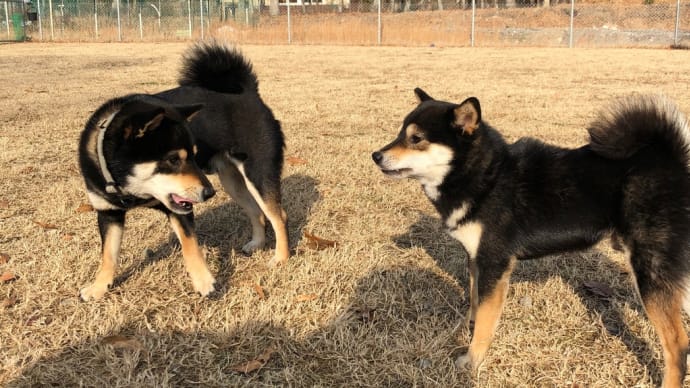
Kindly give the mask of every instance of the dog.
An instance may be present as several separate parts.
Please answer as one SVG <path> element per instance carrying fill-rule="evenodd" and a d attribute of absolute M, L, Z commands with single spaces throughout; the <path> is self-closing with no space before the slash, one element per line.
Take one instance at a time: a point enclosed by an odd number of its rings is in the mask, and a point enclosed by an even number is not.
<path fill-rule="evenodd" d="M 178 87 L 155 94 L 135 94 L 114 98 L 100 106 L 90 117 L 81 134 L 79 146 L 79 161 L 89 201 L 97 212 L 98 224 L 102 245 L 102 263 L 94 282 L 79 292 L 84 301 L 100 299 L 112 284 L 116 271 L 126 212 L 134 207 L 147 207 L 159 210 L 166 214 L 181 245 L 186 269 L 191 278 L 194 290 L 205 297 L 215 291 L 215 281 L 202 254 L 194 227 L 193 205 L 211 198 L 216 192 L 205 174 L 217 173 L 223 187 L 248 214 L 252 228 L 252 239 L 242 248 L 247 255 L 265 245 L 265 223 L 267 218 L 273 228 L 276 240 L 275 254 L 269 265 L 284 264 L 289 255 L 286 212 L 282 209 L 280 188 L 285 142 L 280 123 L 259 95 L 257 78 L 250 63 L 235 49 L 213 42 L 196 44 L 185 53 Z"/>
<path fill-rule="evenodd" d="M 498 131 L 483 121 L 479 100 L 471 97 L 458 104 L 436 100 L 417 87 L 418 105 L 404 118 L 401 130 L 394 141 L 372 154 L 373 160 L 384 174 L 393 178 L 412 178 L 420 182 L 424 192 L 438 212 L 448 233 L 460 242 L 468 253 L 470 309 L 468 323 L 472 337 L 467 353 L 457 357 L 456 366 L 476 371 L 484 359 L 493 337 L 506 298 L 510 275 L 517 261 L 589 247 L 613 233 L 627 252 L 637 290 L 649 318 L 661 340 L 665 362 L 663 387 L 680 387 L 685 376 L 688 338 L 681 319 L 681 310 L 690 311 L 690 175 L 690 132 L 687 119 L 672 102 L 661 96 L 632 96 L 619 100 L 608 109 L 604 109 L 588 128 L 589 143 L 577 149 L 565 149 L 525 137 L 509 145 Z"/>

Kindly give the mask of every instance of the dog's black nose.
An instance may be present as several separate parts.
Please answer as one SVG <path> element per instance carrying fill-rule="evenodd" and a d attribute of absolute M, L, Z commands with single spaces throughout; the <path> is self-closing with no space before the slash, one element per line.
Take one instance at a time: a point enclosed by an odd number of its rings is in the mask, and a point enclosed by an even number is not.
<path fill-rule="evenodd" d="M 372 153 L 372 159 L 373 159 L 375 163 L 379 164 L 383 158 L 383 154 L 382 153 L 377 151 L 377 152 Z"/>
<path fill-rule="evenodd" d="M 209 199 L 214 196 L 216 192 L 213 187 L 205 187 L 202 192 L 203 201 L 205 201 Z"/>

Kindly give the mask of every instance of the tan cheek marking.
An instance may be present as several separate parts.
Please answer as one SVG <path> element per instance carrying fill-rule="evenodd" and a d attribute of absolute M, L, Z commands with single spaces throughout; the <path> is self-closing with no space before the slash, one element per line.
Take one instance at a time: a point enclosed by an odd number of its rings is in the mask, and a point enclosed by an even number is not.
<path fill-rule="evenodd" d="M 393 157 L 398 160 L 403 159 L 410 154 L 411 150 L 401 145 L 398 145 L 386 151 L 386 153 L 387 153 Z"/>
<path fill-rule="evenodd" d="M 181 186 L 186 187 L 197 186 L 201 186 L 202 184 L 200 179 L 196 175 L 188 174 L 173 174 L 170 178 L 179 182 Z"/>
<path fill-rule="evenodd" d="M 188 154 L 186 150 L 182 149 L 178 151 L 178 155 L 181 160 L 186 160 L 188 156 Z"/>

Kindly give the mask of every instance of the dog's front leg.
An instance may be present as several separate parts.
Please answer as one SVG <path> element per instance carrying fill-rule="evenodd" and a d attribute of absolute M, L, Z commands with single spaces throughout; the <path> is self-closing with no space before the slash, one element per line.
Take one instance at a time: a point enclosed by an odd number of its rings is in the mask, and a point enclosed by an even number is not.
<path fill-rule="evenodd" d="M 94 281 L 90 286 L 81 289 L 80 294 L 81 299 L 85 301 L 100 299 L 107 291 L 112 284 L 118 266 L 119 254 L 124 227 L 125 217 L 125 210 L 99 210 L 97 213 L 99 230 L 102 246 L 102 263 Z"/>
<path fill-rule="evenodd" d="M 498 264 L 496 260 L 491 260 L 491 266 L 483 265 L 481 255 L 477 257 L 475 279 L 471 283 L 471 288 L 477 290 L 476 294 L 471 290 L 471 307 L 476 305 L 476 312 L 471 313 L 475 318 L 472 338 L 467 353 L 458 357 L 455 363 L 457 367 L 476 371 L 484 360 L 487 351 L 492 341 L 505 301 L 508 289 L 509 281 L 516 260 L 513 258 L 507 259 Z M 469 277 L 473 278 L 471 268 Z M 472 300 L 477 297 L 476 303 Z"/>
<path fill-rule="evenodd" d="M 478 299 L 477 274 L 477 270 L 476 259 L 468 258 L 469 291 L 468 291 L 470 303 L 470 310 L 466 320 L 466 325 L 470 332 L 473 332 L 474 328 L 477 311 Z"/>
<path fill-rule="evenodd" d="M 196 232 L 195 234 L 193 213 L 182 215 L 170 212 L 167 212 L 172 227 L 181 244 L 185 267 L 191 278 L 194 290 L 198 292 L 203 296 L 207 296 L 215 291 L 215 280 L 208 267 L 202 251 L 198 243 Z"/>

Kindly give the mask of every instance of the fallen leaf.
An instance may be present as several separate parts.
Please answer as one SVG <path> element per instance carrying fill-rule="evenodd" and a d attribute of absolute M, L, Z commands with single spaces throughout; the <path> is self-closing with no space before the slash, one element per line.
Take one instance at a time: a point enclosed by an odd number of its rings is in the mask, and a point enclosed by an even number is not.
<path fill-rule="evenodd" d="M 295 302 L 297 303 L 306 302 L 314 300 L 318 298 L 318 295 L 311 293 L 313 294 L 303 294 L 299 295 L 295 298 Z"/>
<path fill-rule="evenodd" d="M 8 209 L 9 207 L 9 201 L 5 200 L 0 200 L 0 209 Z"/>
<path fill-rule="evenodd" d="M 7 283 L 13 281 L 17 279 L 16 275 L 11 272 L 7 271 L 6 271 L 0 275 L 0 283 Z"/>
<path fill-rule="evenodd" d="M 232 371 L 245 374 L 253 372 L 263 367 L 270 359 L 270 358 L 275 351 L 272 347 L 264 351 L 260 356 L 253 360 L 240 364 L 235 365 L 230 368 Z"/>
<path fill-rule="evenodd" d="M 307 160 L 298 157 L 292 156 L 287 156 L 286 159 L 287 163 L 292 166 L 299 165 L 303 165 L 308 163 Z"/>
<path fill-rule="evenodd" d="M 316 250 L 323 250 L 328 248 L 337 246 L 337 242 L 335 241 L 324 239 L 309 233 L 305 231 L 304 235 L 307 240 L 306 245 L 308 248 Z"/>
<path fill-rule="evenodd" d="M 609 285 L 601 282 L 593 281 L 587 281 L 583 283 L 583 284 L 586 289 L 590 292 L 596 295 L 604 298 L 608 298 L 612 296 L 613 292 Z"/>
<path fill-rule="evenodd" d="M 254 283 L 252 286 L 253 288 L 257 294 L 260 300 L 264 300 L 265 298 L 265 294 L 262 287 L 258 284 Z"/>
<path fill-rule="evenodd" d="M 10 257 L 8 254 L 4 253 L 0 253 L 0 265 L 2 265 L 8 263 L 10 259 Z"/>
<path fill-rule="evenodd" d="M 76 210 L 77 213 L 81 213 L 93 211 L 94 209 L 91 204 L 86 203 L 84 203 L 80 205 Z"/>
<path fill-rule="evenodd" d="M 15 305 L 18 301 L 15 297 L 11 296 L 6 298 L 0 302 L 0 308 L 5 309 L 6 309 Z"/>
<path fill-rule="evenodd" d="M 58 227 L 56 225 L 39 221 L 34 220 L 33 222 L 41 227 L 45 229 L 57 229 Z"/>
<path fill-rule="evenodd" d="M 114 336 L 109 336 L 102 339 L 101 343 L 105 345 L 109 345 L 116 349 L 141 350 L 143 349 L 143 345 L 138 339 L 125 336 L 121 335 L 112 335 Z"/>

